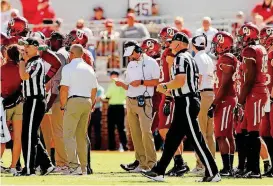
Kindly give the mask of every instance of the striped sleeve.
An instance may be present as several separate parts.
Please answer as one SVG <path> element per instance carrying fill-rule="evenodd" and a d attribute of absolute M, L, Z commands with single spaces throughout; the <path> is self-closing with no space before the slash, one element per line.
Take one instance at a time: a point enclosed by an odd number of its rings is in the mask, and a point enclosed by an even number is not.
<path fill-rule="evenodd" d="M 175 61 L 176 65 L 175 63 L 175 68 L 174 75 L 183 74 L 187 73 L 186 72 L 186 63 L 187 65 L 186 61 L 187 59 L 182 56 L 177 56 Z"/>

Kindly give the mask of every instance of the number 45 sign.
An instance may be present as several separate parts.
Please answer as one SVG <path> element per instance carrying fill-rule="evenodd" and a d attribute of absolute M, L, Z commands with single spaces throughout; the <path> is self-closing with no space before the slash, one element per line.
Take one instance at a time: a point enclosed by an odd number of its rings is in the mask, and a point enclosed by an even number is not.
<path fill-rule="evenodd" d="M 152 10 L 152 0 L 129 0 L 129 7 L 135 10 L 135 14 L 138 16 L 144 16 L 151 15 L 152 13 L 151 8 Z"/>

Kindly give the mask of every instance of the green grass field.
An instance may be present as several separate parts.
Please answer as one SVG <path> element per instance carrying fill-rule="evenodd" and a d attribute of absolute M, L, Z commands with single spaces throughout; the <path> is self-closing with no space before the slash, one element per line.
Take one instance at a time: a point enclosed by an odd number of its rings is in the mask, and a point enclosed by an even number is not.
<path fill-rule="evenodd" d="M 190 174 L 187 174 L 183 177 L 166 177 L 165 182 L 161 183 L 155 182 L 148 179 L 139 174 L 126 173 L 118 166 L 122 163 L 128 163 L 134 160 L 134 152 L 114 152 L 100 151 L 98 152 L 92 152 L 92 167 L 94 171 L 94 175 L 80 176 L 67 176 L 55 174 L 51 174 L 47 176 L 21 177 L 14 177 L 8 174 L 1 174 L 1 185 L 202 185 L 269 185 L 273 185 L 273 178 L 253 179 L 239 179 L 223 178 L 221 182 L 217 183 L 197 183 L 194 181 L 200 178 L 194 176 Z M 187 152 L 183 155 L 191 169 L 195 164 L 195 157 L 194 153 Z M 3 159 L 5 167 L 9 166 L 10 160 L 10 152 L 11 151 L 7 150 L 4 155 Z M 217 163 L 221 169 L 221 159 L 218 153 L 217 155 Z M 158 153 L 158 157 L 159 159 L 162 153 Z M 237 165 L 237 161 L 235 159 L 235 165 Z M 170 165 L 174 165 L 172 161 Z"/>

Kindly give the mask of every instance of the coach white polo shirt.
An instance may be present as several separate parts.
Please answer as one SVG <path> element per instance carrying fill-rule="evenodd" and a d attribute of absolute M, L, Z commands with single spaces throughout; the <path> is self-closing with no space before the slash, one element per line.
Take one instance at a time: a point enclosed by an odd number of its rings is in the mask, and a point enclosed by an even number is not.
<path fill-rule="evenodd" d="M 199 87 L 199 90 L 208 89 L 212 89 L 213 87 L 213 75 L 215 67 L 213 62 L 211 58 L 206 54 L 205 50 L 200 50 L 202 51 L 197 52 L 195 56 L 194 55 L 194 60 L 195 60 L 199 70 L 199 74 L 202 75 L 202 79 L 201 83 Z"/>
<path fill-rule="evenodd" d="M 150 57 L 145 54 L 143 54 L 143 55 L 139 61 L 130 61 L 127 67 L 125 81 L 126 84 L 129 85 L 126 95 L 129 97 L 135 97 L 145 94 L 143 95 L 147 97 L 155 95 L 154 94 L 154 87 L 148 87 L 141 85 L 137 87 L 134 87 L 130 85 L 130 83 L 136 80 L 146 80 L 159 79 L 160 77 L 160 69 L 158 64 L 155 59 L 154 59 Z"/>
<path fill-rule="evenodd" d="M 69 88 L 69 93 L 68 97 L 72 96 L 76 96 L 91 97 L 91 92 L 93 88 L 97 88 L 98 85 L 96 76 L 94 71 L 92 67 L 85 62 L 82 58 L 75 58 L 68 64 L 63 67 L 62 72 L 62 77 L 60 85 L 68 86 Z"/>

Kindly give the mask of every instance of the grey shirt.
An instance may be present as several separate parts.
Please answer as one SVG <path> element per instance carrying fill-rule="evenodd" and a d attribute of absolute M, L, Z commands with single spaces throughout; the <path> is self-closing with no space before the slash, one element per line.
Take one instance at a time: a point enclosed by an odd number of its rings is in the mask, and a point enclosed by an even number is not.
<path fill-rule="evenodd" d="M 51 80 L 51 90 L 52 94 L 56 94 L 58 95 L 54 102 L 55 103 L 60 101 L 59 90 L 60 83 L 61 79 L 61 72 L 63 67 L 67 64 L 68 64 L 69 53 L 65 50 L 65 47 L 63 47 L 57 51 L 56 54 L 60 60 L 62 64 L 62 65 L 59 69 L 57 73 L 55 75 Z"/>
<path fill-rule="evenodd" d="M 135 23 L 134 26 L 130 27 L 127 25 L 123 26 L 120 33 L 120 38 L 149 38 L 150 36 L 150 35 L 147 29 L 143 24 L 139 23 Z"/>

